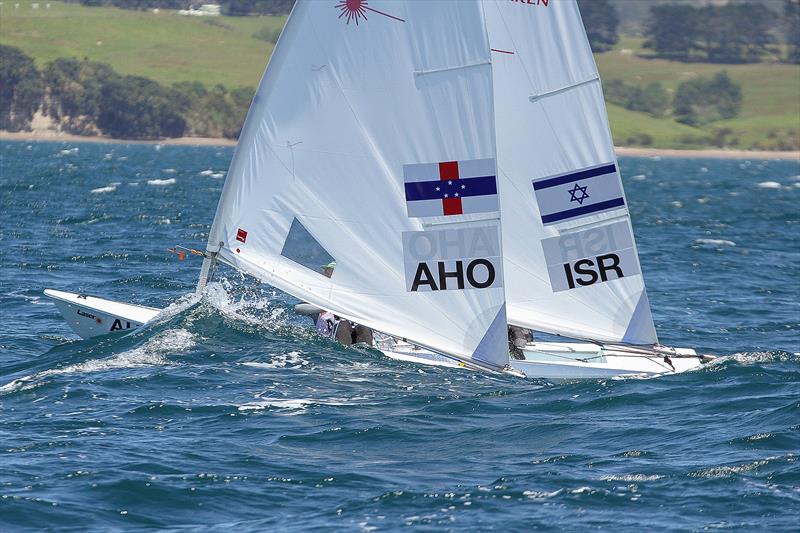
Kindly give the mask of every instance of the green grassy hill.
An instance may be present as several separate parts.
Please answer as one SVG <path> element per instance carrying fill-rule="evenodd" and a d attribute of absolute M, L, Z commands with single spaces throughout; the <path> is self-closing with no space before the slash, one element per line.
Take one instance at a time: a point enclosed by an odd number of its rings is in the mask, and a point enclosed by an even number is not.
<path fill-rule="evenodd" d="M 22 0 L 6 0 L 0 7 L 0 43 L 18 47 L 35 58 L 39 67 L 58 57 L 86 58 L 109 63 L 120 73 L 145 76 L 166 84 L 179 81 L 199 81 L 208 86 L 221 84 L 230 87 L 256 86 L 274 44 L 252 37 L 264 28 L 282 28 L 286 17 L 204 17 L 182 16 L 173 11 L 148 12 L 99 7 L 86 7 L 71 3 Z M 32 9 L 33 3 L 38 3 L 39 9 Z"/>
<path fill-rule="evenodd" d="M 710 77 L 721 70 L 726 70 L 732 79 L 741 84 L 743 96 L 741 114 L 734 119 L 718 121 L 700 128 L 693 128 L 679 124 L 669 118 L 657 119 L 610 106 L 609 111 L 615 139 L 619 144 L 644 132 L 653 136 L 655 146 L 669 148 L 694 147 L 705 144 L 701 139 L 713 136 L 718 129 L 727 128 L 733 131 L 727 136 L 728 142 L 742 148 L 778 148 L 779 143 L 798 145 L 800 141 L 800 65 L 765 63 L 737 65 L 725 65 L 701 63 L 686 63 L 641 57 L 647 54 L 641 47 L 642 39 L 624 38 L 614 50 L 595 56 L 603 80 L 619 79 L 631 84 L 661 83 L 672 93 L 682 81 L 698 76 Z"/>
<path fill-rule="evenodd" d="M 284 24 L 286 17 L 190 17 L 163 10 L 158 13 L 83 6 L 53 1 L 38 1 L 39 9 L 33 9 L 31 0 L 3 1 L 0 10 L 0 43 L 18 47 L 35 58 L 39 67 L 58 57 L 74 57 L 107 62 L 120 73 L 142 75 L 167 84 L 178 81 L 199 81 L 208 86 L 222 84 L 230 88 L 256 85 L 273 47 L 272 43 L 253 37 L 258 32 L 270 33 Z M 675 62 L 642 57 L 642 39 L 624 38 L 614 50 L 596 56 L 603 80 L 620 79 L 630 84 L 660 82 L 672 92 L 681 81 L 697 76 L 710 76 L 723 69 L 742 86 L 744 98 L 741 115 L 735 119 L 716 122 L 700 128 L 687 127 L 668 118 L 655 118 L 609 104 L 609 114 L 616 143 L 622 145 L 644 144 L 664 148 L 697 148 L 709 146 L 721 128 L 730 129 L 724 144 L 741 148 L 778 149 L 800 146 L 800 66 L 777 64 L 725 65 Z"/>

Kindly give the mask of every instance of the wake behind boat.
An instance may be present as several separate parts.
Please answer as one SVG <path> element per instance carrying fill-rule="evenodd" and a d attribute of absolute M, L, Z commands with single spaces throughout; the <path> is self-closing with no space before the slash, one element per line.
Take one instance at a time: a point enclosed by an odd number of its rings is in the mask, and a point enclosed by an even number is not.
<path fill-rule="evenodd" d="M 556 379 L 609 377 L 615 375 L 676 373 L 700 366 L 705 359 L 689 349 L 664 348 L 658 343 L 608 124 L 599 76 L 574 0 L 523 5 L 505 1 L 421 2 L 371 2 L 368 20 L 357 8 L 360 3 L 298 1 L 295 5 L 250 107 L 211 228 L 198 284 L 199 293 L 220 263 L 260 279 L 314 306 L 384 334 L 377 347 L 392 357 L 435 363 L 449 361 L 474 369 Z M 98 319 L 135 325 L 152 309 L 62 294 L 59 306 L 76 333 L 91 335 L 107 326 L 75 329 L 73 321 Z M 517 360 L 509 355 L 508 324 L 584 342 L 529 342 Z M 335 260 L 338 265 L 330 278 L 321 275 L 317 266 Z"/>

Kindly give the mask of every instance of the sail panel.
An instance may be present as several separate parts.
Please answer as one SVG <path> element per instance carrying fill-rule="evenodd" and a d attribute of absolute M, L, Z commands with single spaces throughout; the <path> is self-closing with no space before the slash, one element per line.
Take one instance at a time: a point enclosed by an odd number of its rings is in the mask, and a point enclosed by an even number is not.
<path fill-rule="evenodd" d="M 608 342 L 651 344 L 657 342 L 611 136 L 599 77 L 575 0 L 528 3 L 489 0 L 485 2 L 488 33 L 492 49 L 500 197 L 509 321 L 514 324 L 564 336 Z"/>
<path fill-rule="evenodd" d="M 480 2 L 345 2 L 329 1 L 298 1 L 274 52 L 246 120 L 209 237 L 208 249 L 238 268 L 308 302 L 359 323 L 465 359 L 473 357 L 477 348 L 492 355 L 479 360 L 501 367 L 507 359 L 503 278 L 500 251 L 498 216 L 482 221 L 483 231 L 467 225 L 460 231 L 446 233 L 471 215 L 441 212 L 449 230 L 424 225 L 409 209 L 404 180 L 404 166 L 427 165 L 445 169 L 439 180 L 456 182 L 461 176 L 448 174 L 460 162 L 490 160 L 494 171 L 496 158 L 490 56 Z M 299 224 L 338 263 L 330 279 L 281 255 L 293 224 Z M 422 250 L 414 257 L 403 244 L 403 234 L 424 232 L 434 250 Z M 485 248 L 486 233 L 495 235 L 497 249 Z M 409 269 L 420 281 L 416 290 L 409 290 Z M 455 204 L 455 196 L 441 197 L 440 204 Z M 500 322 L 503 335 L 495 331 Z"/>

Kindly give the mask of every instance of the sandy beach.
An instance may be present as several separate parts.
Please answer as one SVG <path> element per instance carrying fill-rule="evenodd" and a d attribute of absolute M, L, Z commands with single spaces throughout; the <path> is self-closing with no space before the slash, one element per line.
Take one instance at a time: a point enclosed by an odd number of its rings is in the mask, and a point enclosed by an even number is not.
<path fill-rule="evenodd" d="M 124 140 L 98 136 L 82 136 L 59 133 L 51 130 L 38 130 L 31 132 L 14 132 L 0 131 L 0 140 L 37 141 L 82 142 L 92 142 L 126 144 L 154 144 L 195 146 L 235 146 L 238 141 L 222 138 L 192 137 L 173 138 L 158 140 Z M 717 159 L 790 160 L 800 161 L 800 151 L 758 151 L 715 149 L 687 150 L 648 148 L 630 147 L 614 147 L 618 156 L 637 157 L 703 158 Z"/>

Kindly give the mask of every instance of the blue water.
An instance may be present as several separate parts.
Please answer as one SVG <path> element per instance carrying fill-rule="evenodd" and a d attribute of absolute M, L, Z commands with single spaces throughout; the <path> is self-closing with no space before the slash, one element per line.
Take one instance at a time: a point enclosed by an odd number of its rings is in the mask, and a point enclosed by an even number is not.
<path fill-rule="evenodd" d="M 390 530 L 411 527 L 423 530 L 613 529 L 621 531 L 728 529 L 796 531 L 800 515 L 800 172 L 798 162 L 623 159 L 621 163 L 658 332 L 663 343 L 694 347 L 725 357 L 700 371 L 660 379 L 594 381 L 557 385 L 391 361 L 370 350 L 346 348 L 314 336 L 307 320 L 292 313 L 293 298 L 228 270 L 200 301 L 190 298 L 200 263 L 195 257 L 180 262 L 165 250 L 176 243 L 203 247 L 223 181 L 217 173 L 226 170 L 232 149 L 131 145 L 0 142 L 0 529 L 45 528 L 63 529 L 156 528 L 264 530 Z M 163 320 L 127 336 L 80 342 L 40 292 L 47 286 L 170 309 Z"/>

